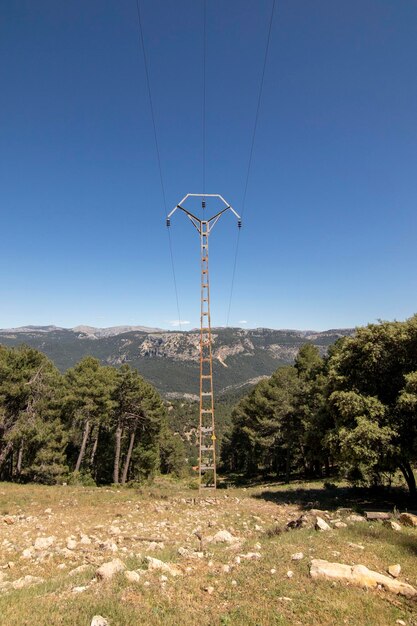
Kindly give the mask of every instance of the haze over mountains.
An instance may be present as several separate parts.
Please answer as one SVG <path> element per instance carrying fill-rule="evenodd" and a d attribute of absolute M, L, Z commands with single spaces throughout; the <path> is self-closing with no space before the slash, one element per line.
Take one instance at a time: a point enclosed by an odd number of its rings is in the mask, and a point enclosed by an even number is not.
<path fill-rule="evenodd" d="M 91 355 L 98 358 L 103 363 L 116 366 L 127 363 L 136 368 L 165 395 L 195 394 L 199 383 L 199 330 L 177 332 L 141 326 L 119 326 L 107 328 L 96 328 L 88 326 L 78 326 L 70 329 L 53 326 L 26 326 L 18 328 L 0 330 L 0 343 L 9 346 L 26 344 L 43 352 L 63 371 L 72 366 L 84 356 Z M 323 354 L 339 338 L 353 333 L 353 329 L 338 329 L 319 332 L 314 331 L 228 328 L 213 328 L 214 381 L 217 392 L 224 392 L 255 383 L 262 377 L 270 375 L 280 365 L 293 363 L 299 349 L 305 343 L 315 344 Z"/>

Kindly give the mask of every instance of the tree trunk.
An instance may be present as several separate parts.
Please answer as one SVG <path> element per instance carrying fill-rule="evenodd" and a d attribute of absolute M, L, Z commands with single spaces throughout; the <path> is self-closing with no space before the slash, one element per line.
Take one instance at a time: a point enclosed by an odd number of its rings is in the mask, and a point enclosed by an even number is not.
<path fill-rule="evenodd" d="M 121 448 L 122 428 L 119 421 L 115 434 L 115 450 L 114 461 L 113 484 L 119 484 L 119 476 L 120 454 Z"/>
<path fill-rule="evenodd" d="M 0 469 L 4 463 L 7 459 L 7 458 L 13 447 L 13 443 L 9 441 L 3 449 L 0 454 Z"/>
<path fill-rule="evenodd" d="M 93 445 L 92 451 L 90 459 L 90 465 L 93 466 L 97 450 L 99 437 L 100 431 L 100 427 L 97 427 L 97 430 Z"/>
<path fill-rule="evenodd" d="M 83 436 L 82 443 L 76 464 L 75 469 L 76 472 L 80 471 L 79 470 L 85 454 L 87 444 L 90 431 L 90 422 L 88 419 L 85 424 Z"/>
<path fill-rule="evenodd" d="M 133 450 L 135 440 L 136 430 L 135 430 L 131 432 L 130 437 L 129 445 L 123 469 L 121 482 L 124 484 L 126 483 L 130 464 L 132 452 Z"/>
<path fill-rule="evenodd" d="M 417 488 L 415 476 L 413 471 L 409 462 L 403 462 L 399 467 L 404 476 L 405 480 L 406 480 L 410 495 L 413 501 L 417 501 Z"/>
<path fill-rule="evenodd" d="M 22 439 L 20 444 L 18 454 L 16 470 L 18 476 L 21 474 L 23 457 L 24 444 L 24 440 Z"/>
<path fill-rule="evenodd" d="M 288 445 L 287 449 L 286 458 L 286 466 L 285 483 L 290 483 L 290 449 Z"/>

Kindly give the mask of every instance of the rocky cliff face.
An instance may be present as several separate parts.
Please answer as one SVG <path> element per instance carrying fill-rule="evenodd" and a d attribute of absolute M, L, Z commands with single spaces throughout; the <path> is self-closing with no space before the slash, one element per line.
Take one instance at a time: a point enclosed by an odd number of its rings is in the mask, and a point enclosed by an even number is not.
<path fill-rule="evenodd" d="M 0 330 L 0 343 L 11 346 L 25 343 L 42 351 L 50 357 L 61 370 L 65 370 L 87 354 L 97 357 L 104 363 L 116 365 L 128 362 L 165 393 L 195 393 L 198 388 L 199 362 L 199 335 L 197 331 L 177 332 L 125 326 L 103 329 L 81 326 L 71 329 L 29 326 L 17 329 Z M 317 346 L 322 354 L 340 337 L 352 334 L 352 329 L 331 330 L 323 332 L 289 330 L 224 328 L 215 328 L 212 333 L 213 339 L 214 372 L 217 391 L 236 388 L 272 373 L 278 366 L 293 363 L 299 349 L 305 343 L 311 343 Z"/>

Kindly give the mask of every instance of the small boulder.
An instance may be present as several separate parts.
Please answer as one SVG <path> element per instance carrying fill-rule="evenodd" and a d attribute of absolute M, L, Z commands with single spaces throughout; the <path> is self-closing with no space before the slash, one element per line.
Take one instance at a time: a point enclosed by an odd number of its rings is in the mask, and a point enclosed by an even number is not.
<path fill-rule="evenodd" d="M 399 517 L 399 522 L 405 526 L 413 527 L 417 527 L 417 515 L 414 515 L 410 513 L 402 513 Z"/>
<path fill-rule="evenodd" d="M 89 626 L 108 626 L 109 622 L 103 617 L 99 615 L 97 615 L 92 618 L 91 625 Z"/>
<path fill-rule="evenodd" d="M 20 589 L 44 582 L 43 578 L 27 575 L 13 582 L 12 585 L 13 589 Z"/>
<path fill-rule="evenodd" d="M 398 522 L 391 520 L 384 522 L 384 525 L 390 528 L 391 528 L 391 530 L 398 532 L 400 532 L 402 529 L 401 525 Z"/>
<path fill-rule="evenodd" d="M 294 553 L 291 557 L 291 560 L 296 561 L 302 560 L 304 558 L 304 554 L 301 552 L 296 552 L 298 553 Z"/>
<path fill-rule="evenodd" d="M 371 511 L 373 512 L 365 512 L 365 516 L 368 522 L 369 521 L 384 521 L 389 520 L 392 516 L 392 514 L 387 512 L 375 511 Z"/>
<path fill-rule="evenodd" d="M 354 523 L 365 522 L 367 521 L 365 517 L 357 514 L 351 514 L 346 518 L 346 522 L 350 523 Z"/>
<path fill-rule="evenodd" d="M 148 564 L 148 570 L 159 570 L 165 573 L 167 573 L 173 576 L 181 576 L 182 572 L 180 568 L 173 564 L 166 563 L 158 559 L 149 556 L 146 557 Z"/>
<path fill-rule="evenodd" d="M 136 583 L 140 582 L 141 577 L 139 573 L 136 571 L 132 571 L 128 570 L 124 572 L 124 575 L 126 579 L 129 583 Z"/>
<path fill-rule="evenodd" d="M 77 545 L 77 541 L 71 538 L 68 538 L 66 544 L 67 549 L 72 551 L 76 549 Z"/>
<path fill-rule="evenodd" d="M 387 570 L 390 575 L 394 578 L 396 578 L 400 575 L 401 571 L 401 566 L 400 564 L 396 564 L 394 565 L 390 565 Z"/>
<path fill-rule="evenodd" d="M 346 528 L 347 526 L 346 522 L 338 521 L 334 523 L 334 528 L 339 529 Z"/>
<path fill-rule="evenodd" d="M 47 549 L 55 542 L 56 538 L 55 536 L 51 536 L 47 537 L 39 537 L 35 540 L 34 545 L 35 550 L 45 550 Z"/>
<path fill-rule="evenodd" d="M 96 572 L 96 575 L 99 580 L 103 580 L 105 581 L 110 580 L 118 573 L 126 569 L 124 563 L 120 559 L 116 558 L 116 559 L 105 563 L 100 566 Z"/>
<path fill-rule="evenodd" d="M 238 542 L 239 540 L 238 538 L 233 536 L 229 531 L 225 530 L 220 530 L 222 531 L 218 531 L 211 539 L 211 542 L 216 543 L 223 543 L 232 544 Z"/>
<path fill-rule="evenodd" d="M 331 530 L 331 528 L 327 522 L 321 518 L 322 517 L 317 516 L 315 526 L 316 530 L 321 531 L 326 531 Z"/>

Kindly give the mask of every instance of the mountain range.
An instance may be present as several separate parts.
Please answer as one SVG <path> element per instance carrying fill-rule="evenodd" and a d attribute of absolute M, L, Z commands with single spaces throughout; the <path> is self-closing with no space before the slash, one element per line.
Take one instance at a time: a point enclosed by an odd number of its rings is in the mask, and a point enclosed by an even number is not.
<path fill-rule="evenodd" d="M 96 328 L 88 326 L 78 326 L 70 329 L 53 326 L 26 326 L 0 330 L 0 344 L 8 346 L 29 345 L 45 353 L 62 372 L 87 355 L 97 357 L 102 363 L 116 366 L 127 363 L 138 369 L 141 374 L 158 388 L 162 394 L 172 397 L 179 397 L 185 394 L 192 396 L 199 391 L 199 330 L 177 332 L 139 326 L 119 326 L 107 328 Z M 221 327 L 212 329 L 214 362 L 213 367 L 215 390 L 219 393 L 236 390 L 255 383 L 263 377 L 268 376 L 281 365 L 293 363 L 300 347 L 307 342 L 317 346 L 322 354 L 340 337 L 353 335 L 354 329 L 339 329 L 324 331 L 277 330 L 265 328 L 246 329 Z"/>

